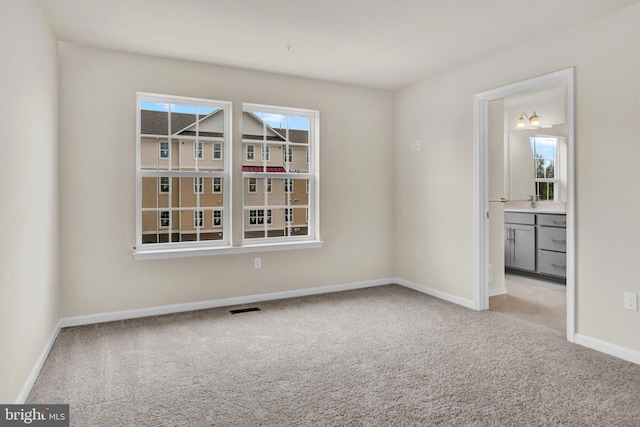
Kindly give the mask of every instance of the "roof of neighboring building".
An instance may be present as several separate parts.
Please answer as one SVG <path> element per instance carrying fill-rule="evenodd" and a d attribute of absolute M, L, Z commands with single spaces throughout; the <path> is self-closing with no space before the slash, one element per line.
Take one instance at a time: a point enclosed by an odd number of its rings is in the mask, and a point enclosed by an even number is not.
<path fill-rule="evenodd" d="M 163 111 L 141 110 L 141 134 L 146 135 L 168 135 L 168 113 Z M 187 130 L 197 122 L 198 116 L 194 114 L 172 112 L 171 115 L 171 127 L 172 135 L 182 135 L 195 136 L 195 131 L 191 130 Z M 289 129 L 289 141 L 295 143 L 308 143 L 308 131 L 302 130 Z M 285 141 L 284 137 L 286 134 L 287 130 L 283 128 L 271 128 L 277 133 L 284 136 L 267 136 L 266 141 Z M 200 131 L 200 136 L 219 137 L 223 137 L 223 132 L 204 132 Z M 242 134 L 242 139 L 248 139 L 263 140 L 263 135 Z M 216 114 L 219 110 L 208 116 L 200 116 L 200 120 Z M 258 121 L 260 118 L 254 116 Z"/>
<path fill-rule="evenodd" d="M 168 113 L 161 111 L 141 110 L 141 134 L 152 135 L 168 135 Z M 195 132 L 184 130 L 195 124 L 198 117 L 194 114 L 180 113 L 173 112 L 171 115 L 171 129 L 173 136 L 177 132 L 181 135 L 195 135 Z M 222 137 L 224 133 L 218 132 L 201 132 L 201 136 L 211 136 Z M 200 119 L 202 119 L 207 116 L 201 116 Z"/>

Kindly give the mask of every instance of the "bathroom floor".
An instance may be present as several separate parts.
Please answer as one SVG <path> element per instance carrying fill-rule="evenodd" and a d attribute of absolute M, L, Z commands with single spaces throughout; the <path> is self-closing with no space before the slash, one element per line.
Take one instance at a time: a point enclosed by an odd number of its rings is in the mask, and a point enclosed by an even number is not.
<path fill-rule="evenodd" d="M 489 309 L 513 317 L 551 328 L 566 334 L 566 286 L 558 284 L 521 276 L 506 274 L 505 279 L 506 294 L 490 297 L 489 302 Z"/>

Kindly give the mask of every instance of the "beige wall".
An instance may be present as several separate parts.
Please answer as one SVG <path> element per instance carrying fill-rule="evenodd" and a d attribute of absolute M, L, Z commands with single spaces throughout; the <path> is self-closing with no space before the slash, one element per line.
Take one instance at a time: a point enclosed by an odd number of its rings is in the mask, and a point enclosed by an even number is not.
<path fill-rule="evenodd" d="M 637 195 L 640 177 L 637 161 L 640 156 L 640 121 L 636 120 L 640 90 L 637 79 L 640 74 L 640 56 L 635 54 L 640 43 L 640 3 L 554 35 L 541 36 L 533 42 L 404 88 L 396 95 L 396 276 L 468 299 L 474 298 L 474 225 L 473 94 L 546 73 L 576 66 L 576 262 L 577 332 L 640 352 L 640 312 L 623 310 L 623 291 L 640 293 L 640 282 L 635 268 L 640 238 L 640 199 Z M 422 140 L 422 151 L 412 152 L 408 148 L 408 142 L 416 139 Z M 424 262 L 417 263 L 415 255 L 416 250 L 422 250 Z"/>
<path fill-rule="evenodd" d="M 57 45 L 46 22 L 32 2 L 23 0 L 8 0 L 0 2 L 0 51 L 3 57 L 0 85 L 0 146 L 0 221 L 5 227 L 0 245 L 0 403 L 14 403 L 28 376 L 51 334 L 59 316 L 58 245 L 57 124 L 58 75 L 57 70 Z"/>
<path fill-rule="evenodd" d="M 61 235 L 65 235 L 60 257 L 63 317 L 281 291 L 371 280 L 393 276 L 393 95 L 389 92 L 250 71 L 128 54 L 61 43 L 59 49 L 61 95 L 60 112 Z M 131 254 L 135 239 L 135 102 L 137 91 L 233 101 L 233 118 L 242 117 L 242 102 L 249 102 L 320 110 L 321 237 L 327 243 L 320 249 L 135 262 Z M 243 157 L 240 120 L 234 120 L 233 129 L 235 167 L 233 171 L 234 242 L 241 242 L 241 194 L 243 187 L 240 164 Z M 262 256 L 262 269 L 253 269 L 254 256 Z"/>

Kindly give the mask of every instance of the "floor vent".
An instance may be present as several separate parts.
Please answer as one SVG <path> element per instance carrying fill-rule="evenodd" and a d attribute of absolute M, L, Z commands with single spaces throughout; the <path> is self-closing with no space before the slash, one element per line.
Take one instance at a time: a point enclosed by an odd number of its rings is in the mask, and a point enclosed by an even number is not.
<path fill-rule="evenodd" d="M 230 313 L 233 314 L 245 313 L 248 312 L 261 311 L 260 308 L 256 307 L 252 307 L 250 308 L 238 309 L 230 310 Z"/>

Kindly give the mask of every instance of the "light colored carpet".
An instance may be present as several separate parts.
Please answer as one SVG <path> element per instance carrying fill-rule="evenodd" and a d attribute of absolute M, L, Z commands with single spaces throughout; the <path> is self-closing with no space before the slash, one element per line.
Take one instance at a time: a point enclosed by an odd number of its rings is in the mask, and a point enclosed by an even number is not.
<path fill-rule="evenodd" d="M 489 311 L 479 313 L 396 285 L 256 304 L 263 311 L 232 315 L 224 308 L 63 329 L 27 401 L 70 404 L 72 426 L 528 426 L 639 426 L 640 422 L 640 366 L 569 343 L 556 331 Z"/>
<path fill-rule="evenodd" d="M 505 275 L 505 286 L 508 293 L 491 297 L 489 301 L 490 310 L 499 312 L 509 316 L 514 317 L 554 329 L 566 335 L 566 286 L 515 275 Z"/>

